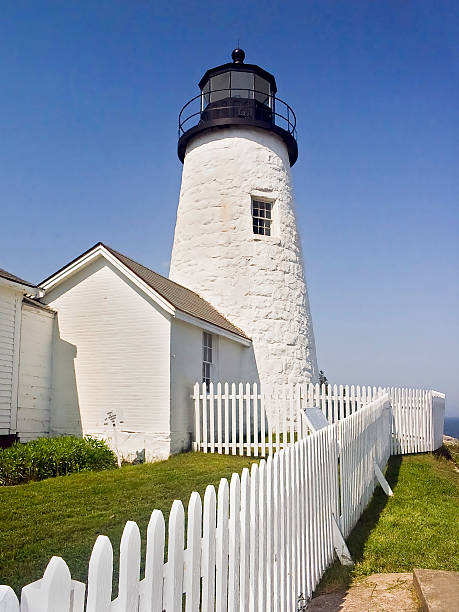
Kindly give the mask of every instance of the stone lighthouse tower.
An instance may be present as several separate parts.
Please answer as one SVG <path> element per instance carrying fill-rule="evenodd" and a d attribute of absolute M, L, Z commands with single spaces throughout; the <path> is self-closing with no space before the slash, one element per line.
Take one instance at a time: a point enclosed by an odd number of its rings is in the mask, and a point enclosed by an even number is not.
<path fill-rule="evenodd" d="M 246 64 L 244 50 L 234 49 L 231 62 L 208 70 L 199 83 L 201 93 L 186 104 L 180 113 L 178 155 L 184 165 L 169 277 L 198 293 L 252 339 L 253 349 L 243 369 L 247 382 L 259 380 L 261 384 L 313 381 L 317 380 L 317 365 L 312 323 L 305 280 L 303 258 L 297 225 L 290 167 L 297 161 L 296 120 L 293 110 L 278 98 L 275 77 L 255 64 Z"/>

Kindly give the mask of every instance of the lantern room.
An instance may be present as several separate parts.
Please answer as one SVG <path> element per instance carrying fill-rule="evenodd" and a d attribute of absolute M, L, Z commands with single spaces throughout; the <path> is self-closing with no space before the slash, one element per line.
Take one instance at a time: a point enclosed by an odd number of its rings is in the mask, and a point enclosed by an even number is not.
<path fill-rule="evenodd" d="M 267 129 L 276 133 L 284 140 L 288 150 L 290 165 L 294 164 L 298 155 L 296 136 L 296 119 L 293 110 L 284 102 L 276 97 L 277 88 L 275 79 L 273 75 L 256 65 L 244 63 L 245 52 L 238 48 L 232 52 L 232 62 L 208 70 L 199 82 L 200 94 L 192 99 L 183 107 L 179 117 L 179 131 L 178 154 L 183 163 L 187 145 L 192 137 L 205 130 L 223 128 L 231 126 Z"/>

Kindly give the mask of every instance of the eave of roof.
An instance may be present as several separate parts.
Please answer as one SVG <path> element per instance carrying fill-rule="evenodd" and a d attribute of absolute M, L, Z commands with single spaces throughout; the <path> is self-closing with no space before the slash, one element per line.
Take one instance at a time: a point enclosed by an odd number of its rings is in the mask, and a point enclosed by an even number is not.
<path fill-rule="evenodd" d="M 15 282 L 22 285 L 31 287 L 36 288 L 36 285 L 33 284 L 17 276 L 12 274 L 5 270 L 0 268 L 0 277 L 10 281 Z"/>
<path fill-rule="evenodd" d="M 31 295 L 35 297 L 40 297 L 43 293 L 41 288 L 10 273 L 3 269 L 0 269 L 0 285 L 8 287 L 12 289 L 17 290 L 25 294 Z"/>

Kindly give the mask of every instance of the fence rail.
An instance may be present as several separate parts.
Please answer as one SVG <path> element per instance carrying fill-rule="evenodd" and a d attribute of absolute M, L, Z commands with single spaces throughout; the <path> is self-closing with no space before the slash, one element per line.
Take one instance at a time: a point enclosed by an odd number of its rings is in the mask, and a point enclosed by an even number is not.
<path fill-rule="evenodd" d="M 110 540 L 104 535 L 97 538 L 89 563 L 86 604 L 84 584 L 72 580 L 68 566 L 61 558 L 52 557 L 42 579 L 23 588 L 21 598 L 21 612 L 188 612 L 207 611 L 294 612 L 309 598 L 325 570 L 334 558 L 334 521 L 342 520 L 341 526 L 347 532 L 360 515 L 375 488 L 374 463 L 383 469 L 389 454 L 390 413 L 387 393 L 347 418 L 309 435 L 252 466 L 250 472 L 245 468 L 241 476 L 233 474 L 230 481 L 222 479 L 216 493 L 214 486 L 207 486 L 203 501 L 196 491 L 190 496 L 185 520 L 185 509 L 181 501 L 173 501 L 167 529 L 162 512 L 154 509 L 148 526 L 144 577 L 140 576 L 141 538 L 137 523 L 127 521 L 121 540 L 118 596 L 112 602 L 113 550 Z M 19 612 L 19 602 L 10 587 L 0 587 L 0 612 Z M 341 465 L 338 469 L 338 452 L 339 438 L 341 442 Z M 164 556 L 167 537 L 167 562 Z"/>
<path fill-rule="evenodd" d="M 319 407 L 330 424 L 339 422 L 385 394 L 389 394 L 392 407 L 391 442 L 391 454 L 401 454 L 431 451 L 442 445 L 445 395 L 429 390 L 315 384 L 275 386 L 263 393 L 257 385 L 220 383 L 207 385 L 195 383 L 193 396 L 195 419 L 193 449 L 203 452 L 260 456 L 267 456 L 305 437 L 309 430 L 304 410 L 314 407 Z"/>

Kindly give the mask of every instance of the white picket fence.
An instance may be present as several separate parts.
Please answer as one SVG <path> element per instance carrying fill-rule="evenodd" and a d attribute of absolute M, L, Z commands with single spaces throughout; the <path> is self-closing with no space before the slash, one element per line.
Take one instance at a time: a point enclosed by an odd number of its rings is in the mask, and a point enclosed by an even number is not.
<path fill-rule="evenodd" d="M 308 432 L 305 409 L 315 407 L 320 408 L 330 424 L 338 422 L 353 414 L 385 393 L 389 394 L 392 407 L 391 454 L 400 454 L 431 451 L 442 445 L 445 395 L 429 390 L 313 384 L 276 386 L 263 393 L 257 385 L 220 383 L 207 385 L 196 383 L 194 387 L 194 431 L 193 450 L 204 452 L 260 456 L 267 456 L 306 436 Z"/>
<path fill-rule="evenodd" d="M 432 390 L 389 388 L 388 390 L 391 400 L 393 420 L 392 425 L 392 446 L 391 451 L 392 455 L 432 451 L 442 446 L 444 424 L 445 402 L 445 395 Z"/>
<path fill-rule="evenodd" d="M 203 502 L 196 492 L 192 493 L 187 507 L 187 520 L 182 502 L 176 500 L 171 507 L 167 535 L 167 562 L 164 558 L 166 529 L 163 513 L 154 509 L 147 530 L 145 576 L 140 577 L 141 537 L 137 524 L 131 521 L 126 524 L 121 541 L 118 597 L 112 602 L 113 552 L 110 540 L 102 535 L 97 538 L 89 563 L 86 604 L 84 584 L 72 580 L 68 567 L 61 558 L 52 557 L 42 579 L 23 588 L 21 596 L 21 612 L 194 612 L 200 610 L 207 612 L 294 612 L 309 598 L 324 572 L 334 558 L 334 532 L 341 513 L 341 528 L 346 534 L 361 514 L 375 487 L 374 463 L 383 469 L 390 452 L 390 398 L 386 393 L 347 418 L 309 435 L 252 466 L 251 472 L 244 468 L 241 476 L 233 474 L 230 481 L 221 479 L 217 494 L 213 486 L 207 486 Z M 0 587 L 0 612 L 19 612 L 19 601 L 10 587 Z M 338 462 L 339 445 L 341 449 L 340 468 Z"/>
<path fill-rule="evenodd" d="M 380 468 L 386 465 L 391 453 L 391 419 L 390 398 L 389 394 L 384 394 L 367 406 L 354 413 L 349 417 L 339 421 L 335 426 L 338 430 L 340 474 L 341 528 L 344 538 L 349 535 L 371 498 L 376 482 L 374 468 L 375 463 Z"/>

